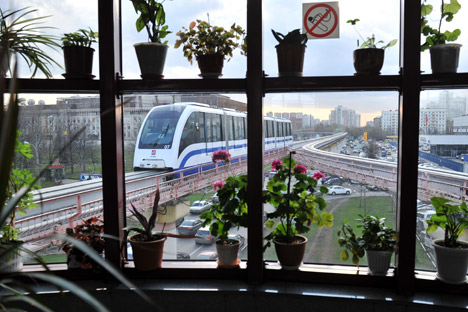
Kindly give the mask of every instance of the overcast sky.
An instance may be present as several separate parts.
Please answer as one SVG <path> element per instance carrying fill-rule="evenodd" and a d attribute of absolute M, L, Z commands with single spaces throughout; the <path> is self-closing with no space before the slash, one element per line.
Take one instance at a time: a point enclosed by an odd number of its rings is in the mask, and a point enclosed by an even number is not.
<path fill-rule="evenodd" d="M 338 2 L 339 8 L 339 39 L 312 39 L 307 44 L 304 68 L 304 76 L 353 75 L 354 71 L 352 60 L 352 54 L 359 36 L 351 25 L 345 22 L 350 19 L 360 18 L 356 28 L 364 38 L 374 34 L 376 38 L 386 43 L 393 39 L 399 39 L 399 0 L 343 0 Z M 207 20 L 208 13 L 211 24 L 226 27 L 236 23 L 246 29 L 246 0 L 166 0 L 164 4 L 166 13 L 166 21 L 172 33 L 168 37 L 170 47 L 164 72 L 165 78 L 198 78 L 199 71 L 195 61 L 193 66 L 183 57 L 182 49 L 174 49 L 175 33 L 195 19 Z M 382 110 L 398 110 L 398 94 L 394 92 L 356 92 L 354 93 L 322 93 L 278 94 L 268 95 L 265 99 L 265 113 L 269 111 L 303 111 L 321 119 L 328 119 L 329 110 L 339 105 L 354 109 L 362 115 L 361 119 L 363 123 L 379 115 Z M 2 10 L 6 7 L 22 8 L 28 6 L 39 9 L 38 15 L 51 15 L 46 21 L 47 25 L 57 28 L 50 32 L 58 36 L 82 28 L 91 28 L 97 31 L 97 0 L 0 0 Z M 264 41 L 264 71 L 271 77 L 277 76 L 276 52 L 274 47 L 277 43 L 271 33 L 271 28 L 284 34 L 291 30 L 302 27 L 302 4 L 313 1 L 283 0 L 265 0 L 263 16 Z M 138 33 L 135 28 L 136 15 L 130 0 L 122 0 L 122 27 L 124 76 L 128 79 L 139 79 L 139 69 L 133 47 L 134 43 L 147 41 L 147 35 L 145 31 Z M 452 22 L 443 25 L 443 30 L 460 28 L 463 34 L 457 42 L 468 48 L 468 29 L 463 27 L 468 19 L 468 4 L 461 0 L 463 6 Z M 224 65 L 223 78 L 245 78 L 246 58 L 237 52 L 232 60 Z M 386 50 L 385 61 L 382 74 L 398 74 L 399 50 L 396 46 Z M 467 49 L 462 47 L 459 68 L 459 72 L 468 72 Z M 429 51 L 422 53 L 421 70 L 430 74 Z M 421 96 L 422 100 L 427 101 L 437 98 L 437 93 L 430 92 Z M 54 78 L 62 79 L 63 69 L 53 68 Z M 25 97 L 44 98 L 48 104 L 53 101 L 53 97 L 30 95 L 21 95 Z M 62 51 L 49 53 L 63 64 Z M 23 65 L 21 69 L 21 77 L 28 77 L 29 69 Z M 456 96 L 468 97 L 467 90 L 458 90 Z M 95 56 L 94 74 L 98 76 L 98 60 Z M 240 100 L 245 100 L 245 95 L 229 95 Z M 435 26 L 436 18 L 435 13 L 431 19 Z M 439 1 L 431 1 L 436 8 Z"/>

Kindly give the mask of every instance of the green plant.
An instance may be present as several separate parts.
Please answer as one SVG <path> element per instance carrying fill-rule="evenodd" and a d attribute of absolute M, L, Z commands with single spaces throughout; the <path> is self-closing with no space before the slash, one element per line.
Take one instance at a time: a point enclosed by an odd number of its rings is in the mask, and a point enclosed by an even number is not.
<path fill-rule="evenodd" d="M 202 55 L 215 54 L 220 54 L 225 56 L 229 56 L 228 62 L 233 55 L 233 51 L 237 48 L 242 48 L 241 54 L 246 54 L 245 36 L 245 32 L 240 25 L 233 24 L 228 31 L 222 27 L 213 26 L 206 22 L 198 19 L 196 22 L 191 22 L 189 29 L 182 27 L 182 30 L 175 34 L 181 39 L 176 40 L 175 47 L 177 50 L 182 44 L 184 55 L 192 65 L 193 61 L 193 56 L 197 57 Z"/>
<path fill-rule="evenodd" d="M 275 211 L 267 214 L 268 220 L 266 224 L 268 228 L 272 228 L 276 225 L 272 232 L 265 237 L 267 243 L 264 248 L 265 249 L 271 245 L 271 240 L 275 239 L 280 239 L 288 243 L 293 241 L 295 235 L 309 232 L 311 223 L 316 223 L 319 228 L 325 226 L 330 227 L 333 223 L 333 216 L 331 213 L 322 211 L 328 206 L 322 196 L 316 195 L 315 190 L 318 180 L 324 176 L 318 171 L 312 178 L 306 174 L 307 168 L 296 163 L 291 156 L 296 153 L 293 151 L 281 161 L 277 160 L 273 162 L 271 166 L 277 172 L 267 184 L 267 188 L 263 193 L 263 202 L 271 204 L 275 209 Z M 329 191 L 325 186 L 320 186 L 320 193 L 325 194 Z M 277 224 L 274 219 L 280 219 Z"/>
<path fill-rule="evenodd" d="M 220 202 L 214 204 L 206 211 L 201 214 L 200 219 L 204 220 L 203 226 L 210 225 L 210 233 L 222 240 L 227 240 L 230 228 L 237 226 L 247 227 L 247 217 L 248 213 L 247 206 L 247 175 L 241 175 L 237 176 L 230 176 L 224 181 L 218 181 L 214 183 L 214 188 L 217 193 Z M 231 159 L 231 155 L 226 150 L 220 150 L 213 153 L 212 157 L 213 163 L 220 162 L 225 164 L 226 170 Z"/>
<path fill-rule="evenodd" d="M 367 40 L 365 40 L 355 26 L 359 20 L 360 19 L 355 19 L 351 20 L 348 20 L 347 23 L 350 23 L 354 28 L 357 33 L 362 40 L 363 42 L 360 46 L 359 43 L 359 38 L 357 41 L 357 46 L 361 48 L 374 48 L 385 49 L 393 46 L 397 43 L 397 39 L 392 40 L 388 43 L 387 44 L 380 47 L 377 46 L 377 45 L 385 42 L 381 40 L 376 42 L 376 40 L 374 35 L 373 33 L 371 37 L 367 37 Z"/>
<path fill-rule="evenodd" d="M 273 35 L 277 41 L 281 44 L 296 44 L 300 45 L 305 44 L 307 43 L 308 39 L 306 34 L 301 34 L 299 29 L 295 29 L 295 30 L 289 32 L 286 36 L 280 33 L 275 31 L 272 28 L 271 32 L 272 31 Z"/>
<path fill-rule="evenodd" d="M 434 232 L 439 227 L 445 231 L 444 240 L 444 247 L 459 247 L 459 238 L 468 227 L 468 211 L 466 202 L 462 201 L 460 205 L 451 205 L 453 201 L 440 197 L 432 197 L 431 202 L 436 212 L 430 219 L 426 221 L 428 223 L 428 227 L 426 231 L 428 233 Z"/>
<path fill-rule="evenodd" d="M 355 234 L 352 226 L 345 220 L 341 228 L 338 232 L 338 242 L 340 246 L 345 248 L 340 255 L 341 260 L 346 261 L 349 259 L 349 255 L 348 251 L 352 254 L 352 263 L 359 267 L 359 260 L 365 255 L 365 250 L 382 251 L 393 251 L 396 247 L 397 243 L 396 236 L 396 231 L 385 225 L 385 218 L 380 218 L 376 216 L 370 215 L 365 216 L 359 215 L 361 219 L 356 220 L 363 223 L 356 226 L 363 229 L 360 237 Z"/>
<path fill-rule="evenodd" d="M 0 41 L 3 47 L 7 46 L 10 53 L 18 53 L 26 62 L 29 68 L 33 70 L 31 77 L 35 77 L 38 70 L 44 74 L 48 78 L 53 76 L 49 66 L 56 65 L 61 68 L 60 64 L 47 54 L 42 47 L 55 49 L 61 46 L 56 42 L 57 38 L 55 36 L 43 34 L 42 31 L 46 29 L 52 29 L 52 27 L 40 26 L 42 20 L 50 16 L 34 17 L 28 17 L 38 11 L 27 7 L 16 10 L 4 10 L 0 8 Z M 5 57 L 6 64 L 1 64 L 3 72 L 11 71 L 10 57 Z"/>
<path fill-rule="evenodd" d="M 136 236 L 134 240 L 143 241 L 152 241 L 157 240 L 162 238 L 163 234 L 153 234 L 152 231 L 155 227 L 155 223 L 158 212 L 158 206 L 160 198 L 159 187 L 156 192 L 151 215 L 148 219 L 136 209 L 132 202 L 130 211 L 133 215 L 140 223 L 141 227 L 131 227 L 126 229 L 129 233 L 132 231 L 138 232 L 140 235 Z"/>
<path fill-rule="evenodd" d="M 440 11 L 440 15 L 438 28 L 433 28 L 428 25 L 428 21 L 427 17 L 433 10 L 433 6 L 429 4 L 425 4 L 426 0 L 423 0 L 421 7 L 421 33 L 426 37 L 426 41 L 421 45 L 421 51 L 424 51 L 430 47 L 436 45 L 444 44 L 448 41 L 449 42 L 456 41 L 461 34 L 461 30 L 457 29 L 450 31 L 441 32 L 442 21 L 445 19 L 446 22 L 451 22 L 453 19 L 455 14 L 460 10 L 461 6 L 457 0 L 450 0 L 450 3 L 445 3 L 445 1 L 441 0 Z"/>
<path fill-rule="evenodd" d="M 171 33 L 168 29 L 168 27 L 165 23 L 165 13 L 163 5 L 164 1 L 150 0 L 131 0 L 136 12 L 140 14 L 136 22 L 136 28 L 139 33 L 145 27 L 148 33 L 148 37 L 150 42 L 162 43 L 167 44 L 167 40 L 163 42 L 162 41 L 167 35 Z"/>
<path fill-rule="evenodd" d="M 98 33 L 93 31 L 90 27 L 89 30 L 83 29 L 79 29 L 78 31 L 64 34 L 62 38 L 61 37 L 63 47 L 77 46 L 80 47 L 91 47 L 92 43 L 97 43 Z"/>

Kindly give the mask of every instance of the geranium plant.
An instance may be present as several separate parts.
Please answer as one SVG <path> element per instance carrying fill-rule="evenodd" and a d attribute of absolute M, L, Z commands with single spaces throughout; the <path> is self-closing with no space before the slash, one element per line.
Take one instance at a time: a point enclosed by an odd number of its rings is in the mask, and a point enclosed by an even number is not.
<path fill-rule="evenodd" d="M 290 243 L 294 241 L 294 236 L 298 234 L 307 233 L 310 229 L 311 224 L 314 223 L 319 227 L 325 226 L 330 227 L 333 223 L 333 214 L 323 211 L 328 206 L 323 198 L 316 193 L 317 181 L 324 176 L 319 171 L 311 177 L 307 175 L 307 169 L 304 165 L 299 165 L 293 160 L 292 155 L 296 153 L 293 151 L 281 161 L 277 160 L 272 163 L 272 169 L 276 170 L 276 174 L 272 178 L 267 184 L 267 188 L 263 193 L 263 202 L 271 204 L 275 209 L 275 211 L 267 214 L 268 219 L 266 226 L 273 229 L 271 233 L 264 238 L 268 241 L 264 249 L 270 246 L 273 239 L 280 240 L 286 243 Z M 329 190 L 325 187 L 320 185 L 319 194 L 326 194 Z"/>
<path fill-rule="evenodd" d="M 236 176 L 232 175 L 225 180 L 216 181 L 213 185 L 214 189 L 217 193 L 220 202 L 213 204 L 210 209 L 202 213 L 200 218 L 204 220 L 203 226 L 210 225 L 210 233 L 215 236 L 219 237 L 219 239 L 224 240 L 226 244 L 230 243 L 228 239 L 229 230 L 234 227 L 247 227 L 247 174 Z M 224 150 L 220 150 L 213 153 L 212 158 L 212 162 L 223 164 L 228 172 L 229 164 L 231 160 L 231 154 Z"/>
<path fill-rule="evenodd" d="M 193 57 L 197 57 L 202 55 L 215 54 L 219 54 L 228 57 L 228 62 L 233 55 L 233 51 L 238 48 L 242 49 L 242 54 L 245 54 L 246 48 L 244 40 L 245 38 L 245 32 L 241 26 L 234 24 L 228 29 L 222 27 L 209 25 L 209 22 L 198 20 L 195 22 L 191 22 L 189 28 L 182 27 L 182 30 L 176 33 L 179 38 L 175 44 L 175 48 L 183 47 L 184 55 L 192 65 L 193 61 Z"/>

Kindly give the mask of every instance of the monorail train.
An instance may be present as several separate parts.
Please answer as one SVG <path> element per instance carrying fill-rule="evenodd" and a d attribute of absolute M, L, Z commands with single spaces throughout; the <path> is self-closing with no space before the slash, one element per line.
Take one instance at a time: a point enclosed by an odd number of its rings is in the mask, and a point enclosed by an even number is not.
<path fill-rule="evenodd" d="M 233 159 L 245 159 L 247 155 L 247 124 L 246 113 L 227 109 L 210 108 L 209 105 L 189 102 L 154 107 L 146 116 L 137 138 L 134 156 L 134 171 L 151 169 L 176 171 L 206 164 L 208 168 L 213 166 L 211 158 L 213 152 L 222 149 L 229 151 Z M 272 117 L 264 117 L 265 151 L 283 148 L 292 144 L 291 124 L 290 120 Z"/>

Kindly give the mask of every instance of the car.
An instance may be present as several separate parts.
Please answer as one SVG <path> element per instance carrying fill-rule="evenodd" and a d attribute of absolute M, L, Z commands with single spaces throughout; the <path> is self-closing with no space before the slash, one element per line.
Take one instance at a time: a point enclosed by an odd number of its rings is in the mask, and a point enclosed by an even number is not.
<path fill-rule="evenodd" d="M 326 180 L 324 184 L 327 185 L 341 185 L 343 183 L 342 179 L 338 178 L 331 178 L 327 180 Z"/>
<path fill-rule="evenodd" d="M 219 203 L 219 199 L 218 195 L 214 194 L 216 195 L 211 196 L 211 197 L 210 199 L 212 203 L 217 203 L 217 204 Z"/>
<path fill-rule="evenodd" d="M 197 256 L 197 260 L 217 260 L 218 257 L 216 251 L 203 251 Z"/>
<path fill-rule="evenodd" d="M 335 185 L 328 187 L 328 194 L 333 195 L 338 195 L 342 194 L 349 195 L 352 193 L 352 190 L 348 188 L 347 188 L 340 186 Z"/>
<path fill-rule="evenodd" d="M 379 191 L 382 190 L 378 187 L 374 185 L 366 185 L 366 187 L 368 190 L 375 191 Z"/>
<path fill-rule="evenodd" d="M 205 228 L 201 228 L 196 232 L 195 237 L 195 243 L 199 244 L 203 244 L 210 245 L 214 243 L 216 239 L 216 237 L 210 234 L 209 227 L 203 227 Z"/>
<path fill-rule="evenodd" d="M 198 200 L 193 202 L 189 209 L 191 214 L 200 214 L 205 211 L 210 209 L 210 208 L 212 205 L 212 203 L 206 200 Z"/>
<path fill-rule="evenodd" d="M 234 239 L 239 240 L 240 243 L 239 248 L 241 248 L 245 245 L 246 241 L 245 243 L 245 237 L 240 234 L 229 234 L 228 237 L 228 239 Z"/>
<path fill-rule="evenodd" d="M 277 172 L 275 170 L 271 170 L 273 171 L 270 171 L 268 178 L 269 176 L 269 179 L 272 179 Z"/>
<path fill-rule="evenodd" d="M 177 260 L 189 260 L 191 259 L 190 254 L 189 254 L 185 252 L 177 252 Z"/>
<path fill-rule="evenodd" d="M 177 228 L 178 234 L 185 235 L 195 235 L 197 231 L 201 228 L 202 224 L 202 220 L 196 219 L 194 220 L 186 220 L 181 223 Z"/>

